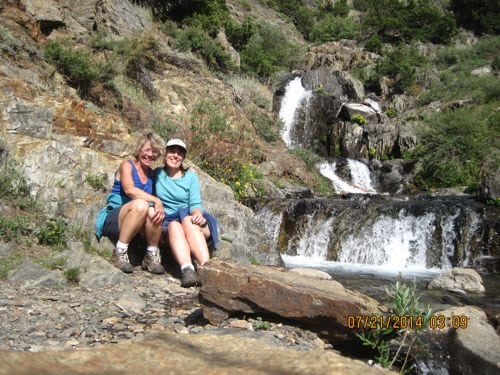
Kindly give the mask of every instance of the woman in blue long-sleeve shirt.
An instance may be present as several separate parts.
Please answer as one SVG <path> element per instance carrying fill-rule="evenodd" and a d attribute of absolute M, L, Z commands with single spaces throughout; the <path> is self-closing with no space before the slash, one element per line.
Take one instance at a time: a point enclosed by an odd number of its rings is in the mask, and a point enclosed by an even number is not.
<path fill-rule="evenodd" d="M 212 237 L 215 242 L 217 237 L 215 219 L 203 211 L 198 177 L 194 172 L 185 168 L 183 164 L 187 151 L 185 143 L 179 139 L 172 139 L 167 142 L 163 168 L 156 168 L 155 173 L 155 195 L 162 201 L 166 215 L 163 224 L 167 231 L 170 247 L 174 256 L 181 268 L 182 278 L 181 283 L 182 287 L 190 287 L 199 284 L 199 280 L 191 260 L 192 255 L 201 266 L 209 260 L 209 254 L 207 240 Z"/>

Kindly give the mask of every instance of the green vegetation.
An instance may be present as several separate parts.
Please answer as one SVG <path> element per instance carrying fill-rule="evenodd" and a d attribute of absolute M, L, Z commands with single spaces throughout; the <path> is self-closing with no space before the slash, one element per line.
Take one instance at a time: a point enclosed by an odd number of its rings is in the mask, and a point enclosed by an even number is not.
<path fill-rule="evenodd" d="M 358 0 L 354 2 L 354 7 L 365 12 L 362 21 L 363 27 L 370 34 L 374 33 L 378 35 L 386 42 L 404 42 L 417 41 L 439 43 L 443 44 L 448 43 L 457 31 L 453 14 L 449 12 L 444 11 L 431 0 L 403 1 L 381 0 Z"/>
<path fill-rule="evenodd" d="M 367 83 L 373 87 L 377 85 L 381 77 L 388 76 L 394 80 L 394 88 L 398 93 L 408 92 L 417 81 L 416 73 L 418 67 L 424 67 L 427 63 L 427 59 L 420 54 L 415 46 L 401 45 L 391 50 L 385 51 L 381 59 L 377 60 L 374 74 Z"/>
<path fill-rule="evenodd" d="M 71 86 L 77 88 L 82 96 L 88 96 L 90 88 L 94 82 L 109 83 L 116 73 L 112 65 L 109 63 L 99 61 L 92 56 L 90 52 L 84 49 L 78 49 L 65 45 L 62 41 L 50 40 L 45 47 L 45 57 L 56 66 L 59 72 L 65 76 Z"/>
<path fill-rule="evenodd" d="M 337 41 L 343 39 L 356 39 L 360 33 L 360 25 L 352 19 L 333 15 L 327 15 L 318 22 L 314 24 L 309 34 L 309 40 L 313 42 L 320 42 Z"/>
<path fill-rule="evenodd" d="M 283 70 L 288 71 L 292 70 L 297 67 L 301 61 L 303 54 L 302 48 L 298 45 L 294 43 L 277 27 L 266 23 L 261 23 L 255 33 L 251 36 L 241 52 L 241 69 L 248 74 L 255 74 L 260 77 L 268 77 L 275 73 Z"/>
<path fill-rule="evenodd" d="M 267 321 L 263 320 L 262 317 L 257 317 L 253 323 L 253 326 L 254 330 L 268 330 L 271 328 L 271 324 Z"/>
<path fill-rule="evenodd" d="M 210 101 L 202 100 L 196 105 L 191 114 L 189 135 L 191 148 L 190 158 L 208 173 L 217 180 L 230 185 L 238 199 L 251 195 L 258 195 L 263 192 L 259 181 L 263 176 L 249 163 L 253 161 L 249 136 L 244 129 L 232 127 L 228 122 L 223 112 L 219 106 Z"/>
<path fill-rule="evenodd" d="M 498 135 L 500 131 L 500 115 L 489 106 L 481 106 L 451 110 L 428 116 L 425 120 L 428 125 L 427 131 L 423 134 L 420 147 L 415 150 L 412 156 L 422 162 L 423 168 L 416 177 L 415 183 L 423 188 L 460 186 L 477 187 L 480 182 L 483 173 L 498 166 L 500 161 Z"/>
<path fill-rule="evenodd" d="M 11 257 L 2 258 L 0 264 L 0 279 L 3 279 L 7 277 L 9 273 L 22 263 L 23 259 L 24 260 L 22 256 L 9 256 Z"/>
<path fill-rule="evenodd" d="M 320 163 L 323 159 L 312 151 L 308 149 L 297 147 L 294 148 L 289 150 L 290 153 L 301 158 L 309 169 L 314 169 L 318 163 Z"/>
<path fill-rule="evenodd" d="M 458 24 L 467 29 L 474 31 L 477 35 L 488 34 L 494 34 L 498 35 L 500 32 L 500 20 L 498 16 L 498 0 L 451 0 L 450 6 L 455 15 Z"/>
<path fill-rule="evenodd" d="M 66 278 L 68 282 L 74 283 L 78 283 L 79 282 L 80 272 L 80 268 L 78 267 L 74 267 L 76 268 L 70 268 L 64 271 L 64 275 Z"/>
<path fill-rule="evenodd" d="M 394 328 L 392 323 L 385 326 L 381 324 L 382 320 L 377 322 L 377 327 L 366 332 L 361 333 L 357 335 L 365 346 L 369 346 L 377 351 L 376 361 L 382 366 L 386 368 L 391 368 L 398 362 L 400 370 L 403 374 L 409 361 L 410 352 L 413 356 L 417 355 L 412 351 L 418 342 L 418 337 L 417 332 L 427 327 L 432 312 L 428 306 L 426 310 L 421 309 L 415 283 L 409 285 L 398 281 L 393 285 L 392 290 L 386 289 L 386 293 L 392 298 L 392 307 L 391 316 L 396 317 L 408 317 L 413 323 L 400 324 L 402 328 Z M 403 353 L 400 351 L 404 348 L 406 352 L 403 359 Z M 410 340 L 409 344 L 406 340 Z"/>
<path fill-rule="evenodd" d="M 0 167 L 0 201 L 16 206 L 24 210 L 37 208 L 38 204 L 35 199 L 30 196 L 30 188 L 27 181 L 21 173 L 19 172 L 17 164 L 11 160 L 9 160 L 4 167 Z"/>
<path fill-rule="evenodd" d="M 250 119 L 255 129 L 257 134 L 263 139 L 268 142 L 273 142 L 277 141 L 280 137 L 280 129 L 282 128 L 282 124 L 280 120 L 263 112 L 257 110 L 253 110 L 249 115 L 249 119 Z"/>
<path fill-rule="evenodd" d="M 192 26 L 181 31 L 177 34 L 177 38 L 174 47 L 181 51 L 191 51 L 203 58 L 209 68 L 226 72 L 233 71 L 235 68 L 228 53 L 223 49 L 221 45 L 210 36 L 203 28 L 196 26 Z"/>
<path fill-rule="evenodd" d="M 418 187 L 428 189 L 439 187 L 466 186 L 473 190 L 480 182 L 483 176 L 492 173 L 499 164 L 500 159 L 499 152 L 500 117 L 498 110 L 500 95 L 500 83 L 489 76 L 476 76 L 469 74 L 473 69 L 492 64 L 500 49 L 500 36 L 484 37 L 476 44 L 468 48 L 448 47 L 443 49 L 435 62 L 440 72 L 440 79 L 419 96 L 417 100 L 421 106 L 438 99 L 445 103 L 453 103 L 461 100 L 465 103 L 457 107 L 450 105 L 448 109 L 437 113 L 430 113 L 424 116 L 425 130 L 421 136 L 420 145 L 405 156 L 420 161 L 422 167 L 414 182 Z"/>
<path fill-rule="evenodd" d="M 26 217 L 16 217 L 12 218 L 4 217 L 0 217 L 0 237 L 3 242 L 9 242 L 13 240 L 20 240 L 21 236 L 24 235 L 29 234 L 28 225 L 28 221 Z"/>
<path fill-rule="evenodd" d="M 95 191 L 106 191 L 106 188 L 105 181 L 103 177 L 104 176 L 89 175 L 85 177 L 85 182 L 91 186 Z"/>
<path fill-rule="evenodd" d="M 60 219 L 50 220 L 46 222 L 45 226 L 41 228 L 38 234 L 38 240 L 39 244 L 48 245 L 50 246 L 63 245 L 66 243 L 66 223 Z"/>
<path fill-rule="evenodd" d="M 367 124 L 368 121 L 367 120 L 363 115 L 359 114 L 354 114 L 351 119 L 351 121 L 355 123 L 360 125 L 364 125 Z"/>

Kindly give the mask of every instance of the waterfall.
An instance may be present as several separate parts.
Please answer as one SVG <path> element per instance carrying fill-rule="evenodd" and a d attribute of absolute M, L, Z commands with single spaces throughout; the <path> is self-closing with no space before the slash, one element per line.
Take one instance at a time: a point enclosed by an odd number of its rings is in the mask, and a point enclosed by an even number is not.
<path fill-rule="evenodd" d="M 427 251 L 430 246 L 428 242 L 434 231 L 434 224 L 435 218 L 434 214 L 427 214 L 420 217 L 415 217 L 407 214 L 405 210 L 401 210 L 398 219 L 382 215 L 378 217 L 374 224 L 370 227 L 364 227 L 359 233 L 351 234 L 343 241 L 338 260 L 340 262 L 383 266 L 390 269 L 399 269 L 409 267 L 427 268 Z"/>
<path fill-rule="evenodd" d="M 311 217 L 308 223 L 304 237 L 301 238 L 298 244 L 297 253 L 300 256 L 309 258 L 312 260 L 325 260 L 327 255 L 328 247 L 330 240 L 332 228 L 332 224 L 335 217 L 331 217 L 319 225 L 316 225 L 315 220 Z"/>
<path fill-rule="evenodd" d="M 288 83 L 285 89 L 285 94 L 282 101 L 279 113 L 279 117 L 283 122 L 284 124 L 282 132 L 282 138 L 288 148 L 293 146 L 293 142 L 291 138 L 293 127 L 296 117 L 296 113 L 305 100 L 307 102 L 312 95 L 311 91 L 307 90 L 302 86 L 301 77 L 297 77 Z"/>
<path fill-rule="evenodd" d="M 272 241 L 276 246 L 280 230 L 280 226 L 282 219 L 283 213 L 281 212 L 277 214 L 270 209 L 266 207 L 259 211 L 256 215 L 256 217 L 260 222 L 264 224 L 263 226 L 266 230 L 266 234 Z"/>
<path fill-rule="evenodd" d="M 372 186 L 370 175 L 370 172 L 367 165 L 352 159 L 348 159 L 348 163 L 351 174 L 352 182 L 346 181 L 340 178 L 336 173 L 336 162 L 329 163 L 327 162 L 320 163 L 318 166 L 320 173 L 331 181 L 336 192 L 339 193 L 375 194 L 378 192 Z"/>

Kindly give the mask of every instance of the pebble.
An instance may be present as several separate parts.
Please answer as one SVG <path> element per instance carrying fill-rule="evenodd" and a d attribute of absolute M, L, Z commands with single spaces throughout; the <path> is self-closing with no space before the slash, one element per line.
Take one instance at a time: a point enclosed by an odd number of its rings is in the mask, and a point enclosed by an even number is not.
<path fill-rule="evenodd" d="M 227 330 L 244 332 L 253 331 L 252 319 L 230 319 L 217 326 L 211 325 L 203 318 L 202 309 L 198 301 L 198 288 L 181 288 L 178 280 L 168 276 L 151 275 L 141 270 L 128 275 L 130 283 L 90 289 L 72 283 L 62 287 L 49 287 L 23 288 L 21 284 L 6 280 L 0 280 L 0 350 L 38 352 L 42 351 L 79 350 L 126 341 L 158 332 L 172 332 L 182 334 L 201 334 L 205 331 L 216 330 Z M 269 323 L 269 330 L 254 331 L 263 337 L 274 336 L 276 344 L 303 350 L 322 350 L 328 346 L 315 334 L 284 323 Z"/>

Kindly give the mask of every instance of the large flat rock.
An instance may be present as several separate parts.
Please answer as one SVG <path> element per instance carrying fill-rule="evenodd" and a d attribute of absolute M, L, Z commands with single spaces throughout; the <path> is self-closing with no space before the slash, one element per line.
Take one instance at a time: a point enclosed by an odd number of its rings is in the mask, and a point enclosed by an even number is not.
<path fill-rule="evenodd" d="M 171 334 L 154 336 L 121 344 L 102 346 L 91 350 L 64 352 L 42 352 L 38 353 L 18 352 L 0 352 L 0 374 L 122 374 L 243 374 L 364 374 L 382 374 L 390 372 L 377 368 L 372 368 L 360 361 L 346 358 L 332 351 L 299 351 L 273 346 L 260 340 L 232 335 L 219 336 L 211 334 L 187 335 L 175 335 Z"/>
<path fill-rule="evenodd" d="M 300 275 L 296 273 L 287 271 L 281 268 L 249 265 L 239 265 L 219 260 L 212 260 L 203 266 L 199 267 L 199 274 L 202 281 L 202 286 L 200 290 L 200 300 L 203 305 L 204 316 L 213 323 L 217 323 L 226 318 L 232 313 L 240 312 L 245 313 L 270 313 L 319 327 L 320 330 L 346 330 L 348 316 L 371 315 L 382 315 L 385 309 L 377 301 L 360 293 L 346 289 L 338 282 L 333 280 L 322 280 Z"/>

